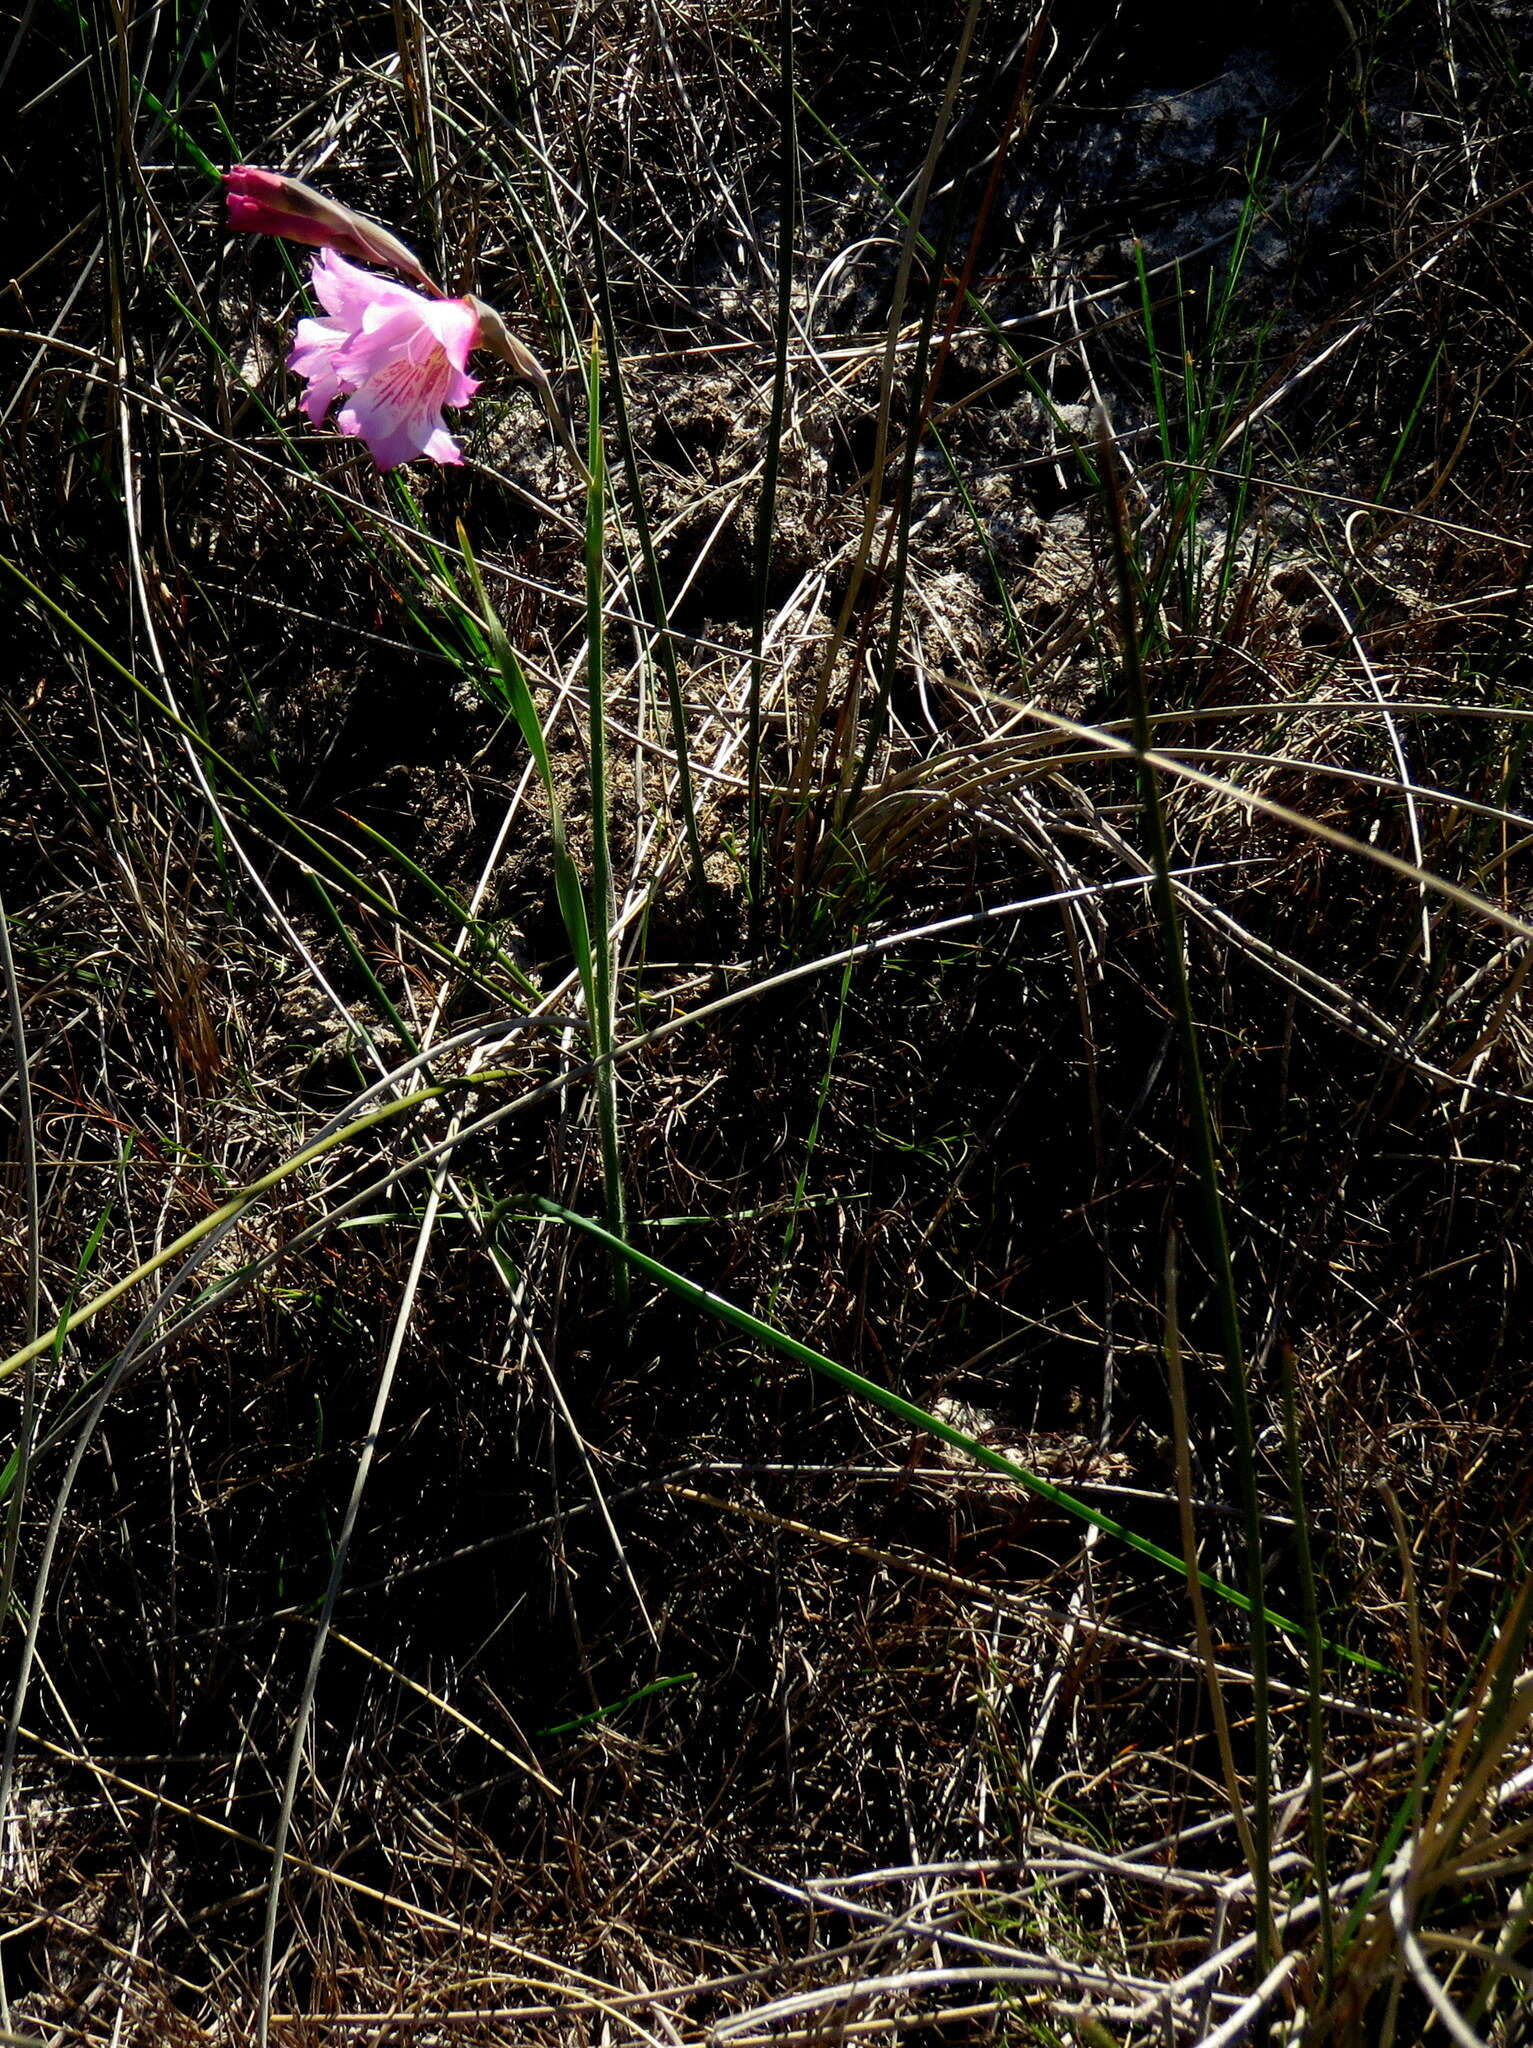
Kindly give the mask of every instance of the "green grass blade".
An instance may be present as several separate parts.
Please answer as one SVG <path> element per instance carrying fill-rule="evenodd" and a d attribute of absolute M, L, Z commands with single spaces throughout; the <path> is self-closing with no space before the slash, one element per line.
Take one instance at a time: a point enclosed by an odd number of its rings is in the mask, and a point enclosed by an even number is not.
<path fill-rule="evenodd" d="M 744 1335 L 837 1384 L 904 1423 L 965 1452 L 979 1464 L 1013 1479 L 1025 1490 L 1077 1520 L 1098 1529 L 1185 1581 L 1187 1561 L 901 1396 L 826 1356 L 620 1239 L 598 1223 L 545 1197 L 531 1196 L 521 1207 L 584 1232 L 642 1273 Z M 1201 1587 L 1244 1612 L 1251 1612 L 1247 1594 L 1199 1569 Z M 1326 1647 L 1339 1659 L 1380 1675 L 1388 1675 L 1388 1668 L 1365 1655 L 1330 1642 Z M 1262 1616 L 1267 1625 L 1295 1638 L 1303 1637 L 1303 1625 L 1269 1609 Z"/>
<path fill-rule="evenodd" d="M 562 1737 L 608 1721 L 634 1706 L 665 1692 L 698 1682 L 698 1672 L 684 1672 L 656 1680 L 636 1690 L 618 1701 L 563 1722 L 535 1730 L 535 1739 L 548 1739 Z"/>
<path fill-rule="evenodd" d="M 583 886 L 568 847 L 566 825 L 542 725 L 523 666 L 488 595 L 466 528 L 460 520 L 457 530 L 470 580 L 501 684 L 503 698 L 533 758 L 548 802 L 556 899 L 582 989 L 588 1017 L 595 1020 L 598 1005 L 590 922 Z"/>

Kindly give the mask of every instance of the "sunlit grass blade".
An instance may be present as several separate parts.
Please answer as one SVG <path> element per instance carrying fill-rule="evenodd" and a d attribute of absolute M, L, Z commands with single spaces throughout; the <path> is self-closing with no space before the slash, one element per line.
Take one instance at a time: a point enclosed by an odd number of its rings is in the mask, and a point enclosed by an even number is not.
<path fill-rule="evenodd" d="M 197 1246 L 295 1174 L 374 1129 L 432 1100 L 506 1076 L 499 1070 L 486 1070 L 413 1089 L 362 1113 L 303 1146 L 267 1172 L 246 1183 L 196 1223 L 81 1306 L 64 1313 L 54 1331 L 41 1334 L 0 1361 L 0 1383 L 21 1370 L 159 1272 L 195 1250 Z"/>

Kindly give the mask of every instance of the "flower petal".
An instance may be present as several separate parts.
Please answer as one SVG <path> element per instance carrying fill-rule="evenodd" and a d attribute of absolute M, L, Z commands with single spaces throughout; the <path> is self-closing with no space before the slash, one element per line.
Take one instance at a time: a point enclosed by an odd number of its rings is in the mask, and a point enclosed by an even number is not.
<path fill-rule="evenodd" d="M 460 445 L 454 437 L 441 426 L 431 432 L 422 451 L 424 455 L 440 464 L 452 466 L 461 465 L 464 459 Z"/>
<path fill-rule="evenodd" d="M 301 401 L 311 423 L 318 429 L 336 396 L 353 388 L 337 366 L 338 349 L 348 338 L 347 330 L 337 323 L 313 319 L 300 321 L 287 366 L 291 372 L 310 381 Z"/>
<path fill-rule="evenodd" d="M 339 432 L 364 439 L 381 471 L 423 456 L 443 464 L 462 463 L 461 448 L 443 420 L 443 404 L 464 405 L 479 387 L 463 368 L 480 332 L 480 318 L 472 301 L 428 300 L 398 284 L 375 278 L 327 249 L 311 265 L 315 292 L 331 318 L 300 321 L 288 367 L 309 381 L 302 403 L 317 427 L 338 396 L 348 399 L 335 419 Z"/>
<path fill-rule="evenodd" d="M 380 469 L 386 470 L 423 455 L 439 462 L 457 464 L 463 460 L 458 443 L 447 430 L 441 412 L 441 379 L 452 373 L 444 361 L 420 367 L 401 357 L 381 376 L 370 380 L 353 393 L 337 420 L 342 431 L 364 437 Z"/>
<path fill-rule="evenodd" d="M 311 275 L 315 294 L 326 311 L 354 330 L 360 328 L 368 308 L 375 305 L 423 304 L 408 287 L 360 269 L 327 247 L 311 260 Z"/>
<path fill-rule="evenodd" d="M 396 360 L 411 361 L 415 354 L 414 346 L 422 330 L 416 307 L 410 305 L 384 310 L 380 317 L 348 335 L 337 356 L 337 368 L 356 387 L 388 369 Z"/>
<path fill-rule="evenodd" d="M 480 322 L 475 308 L 465 299 L 429 301 L 421 307 L 423 322 L 428 325 L 455 369 L 461 373 L 465 371 L 469 354 L 478 343 Z"/>
<path fill-rule="evenodd" d="M 337 425 L 343 433 L 364 438 L 380 471 L 388 471 L 423 454 L 438 427 L 438 420 L 428 413 L 407 413 L 376 402 L 365 388 L 353 394 L 349 403 L 337 416 Z"/>
<path fill-rule="evenodd" d="M 305 317 L 298 324 L 293 348 L 287 360 L 287 367 L 297 375 L 311 376 L 319 359 L 332 359 L 336 350 L 350 339 L 349 329 L 338 322 Z"/>

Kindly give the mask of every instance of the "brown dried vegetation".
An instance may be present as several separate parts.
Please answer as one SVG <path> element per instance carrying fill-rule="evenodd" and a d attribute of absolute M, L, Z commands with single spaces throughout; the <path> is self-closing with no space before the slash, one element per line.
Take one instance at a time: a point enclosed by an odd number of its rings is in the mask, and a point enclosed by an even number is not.
<path fill-rule="evenodd" d="M 4 52 L 11 229 L 0 424 L 9 657 L 0 804 L 8 1034 L 0 1224 L 17 1347 L 103 1305 L 0 1382 L 20 1458 L 4 1472 L 0 2023 L 28 2042 L 604 2042 L 786 2048 L 850 2037 L 1140 2043 L 1524 2038 L 1526 1939 L 1529 965 L 1533 40 L 1521 5 L 1261 6 L 1164 31 L 1106 6 L 800 6 L 794 296 L 775 520 L 757 587 L 782 185 L 776 0 L 405 0 L 356 16 L 293 0 L 273 10 L 26 9 Z M 308 432 L 281 366 L 303 279 L 275 244 L 227 240 L 210 168 L 233 154 L 305 176 L 395 227 L 452 287 L 481 290 L 538 351 L 578 420 L 602 243 L 622 361 L 605 365 L 612 488 L 605 590 L 621 1041 L 623 1172 L 640 1249 L 1180 1557 L 1186 1494 L 1207 1573 L 1243 1584 L 1238 1461 L 1184 1065 L 1130 736 L 1130 630 L 1145 670 L 1249 1364 L 1269 1606 L 1301 1617 L 1312 1584 L 1328 1651 L 1317 1681 L 1301 1633 L 1271 1631 L 1271 1732 L 1260 1736 L 1246 1619 L 1145 1556 L 635 1274 L 623 1308 L 600 1249 L 527 1204 L 601 1213 L 598 1131 L 542 791 L 462 604 L 461 520 L 540 708 L 577 866 L 589 873 L 582 481 L 528 393 L 489 373 L 456 470 L 379 479 L 354 443 Z M 685 703 L 704 881 L 689 866 L 666 688 L 612 387 L 619 377 Z M 765 888 L 750 892 L 748 699 L 761 598 Z M 1245 1859 L 1260 1750 L 1272 1777 L 1272 1931 Z M 1131 629 L 1119 599 L 1099 416 L 1135 565 Z M 945 120 L 903 304 L 899 260 L 925 151 Z M 282 1813 L 289 1813 L 270 1959 L 262 1944 Z M 1185 1435 L 1174 1420 L 1167 1337 L 1188 1385 Z M 221 1206 L 329 1133 L 257 1200 Z M 1323 1869 L 1305 1776 L 1323 1768 Z"/>

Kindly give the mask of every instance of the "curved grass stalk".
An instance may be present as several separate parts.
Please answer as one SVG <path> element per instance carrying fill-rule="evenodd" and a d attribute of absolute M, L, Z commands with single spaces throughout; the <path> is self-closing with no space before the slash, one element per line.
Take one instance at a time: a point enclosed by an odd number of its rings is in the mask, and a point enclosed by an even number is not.
<path fill-rule="evenodd" d="M 1484 922 L 1533 941 L 1533 922 L 1430 870 L 1276 801 L 1195 768 L 1176 754 L 1153 748 L 1142 750 L 1121 732 L 1121 722 L 1096 726 L 1073 720 L 1033 702 L 1023 702 L 1004 693 L 957 682 L 953 686 L 1034 721 L 1056 733 L 1082 742 L 1100 753 L 1135 762 L 1143 761 L 1158 772 L 1230 800 L 1243 808 L 1366 861 L 1435 894 Z M 1503 714 L 1498 707 L 1486 715 L 1518 717 L 1516 710 Z M 1435 706 L 1421 715 L 1440 715 Z M 1344 709 L 1372 709 L 1349 704 Z M 1385 786 L 1398 787 L 1391 778 Z"/>

